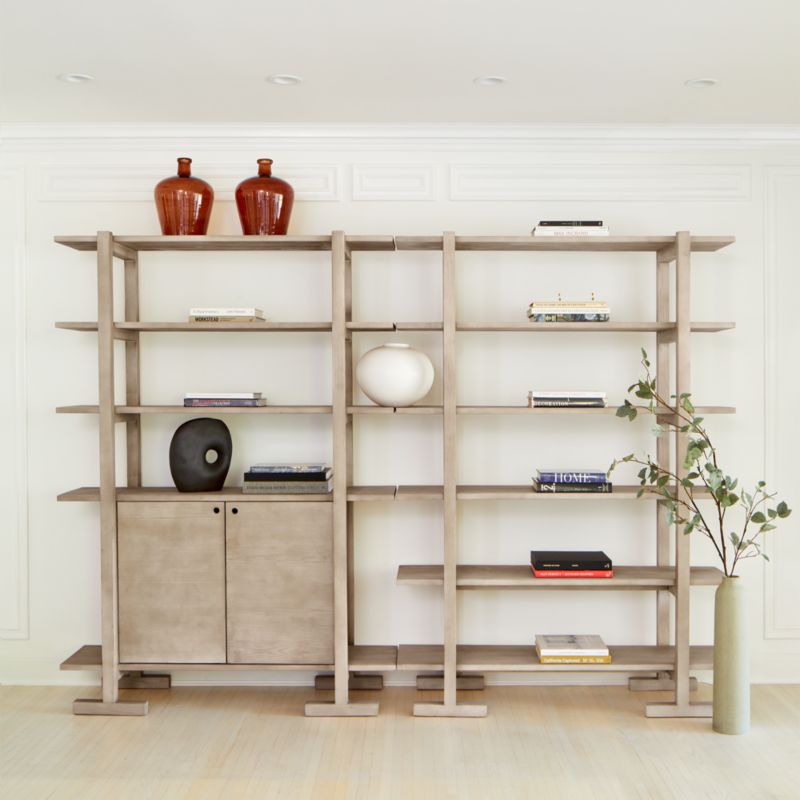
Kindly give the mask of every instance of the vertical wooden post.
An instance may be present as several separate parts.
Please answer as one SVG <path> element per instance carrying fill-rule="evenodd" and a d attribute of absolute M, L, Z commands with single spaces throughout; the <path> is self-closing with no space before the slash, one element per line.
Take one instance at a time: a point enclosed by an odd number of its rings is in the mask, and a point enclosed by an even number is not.
<path fill-rule="evenodd" d="M 378 713 L 378 703 L 349 703 L 349 649 L 350 615 L 348 609 L 349 584 L 348 577 L 349 556 L 348 551 L 348 510 L 347 491 L 352 470 L 351 424 L 347 409 L 348 397 L 352 398 L 352 381 L 348 365 L 349 333 L 347 327 L 348 309 L 351 303 L 348 288 L 348 257 L 344 232 L 333 231 L 331 243 L 332 296 L 332 385 L 333 491 L 334 648 L 334 703 L 308 702 L 305 707 L 306 716 L 371 716 Z"/>
<path fill-rule="evenodd" d="M 131 415 L 126 421 L 127 486 L 132 487 L 141 487 L 141 415 Z M 134 337 L 125 341 L 126 376 L 126 405 L 137 406 L 141 404 L 140 383 L 140 331 L 135 331 Z M 126 258 L 124 262 L 124 285 L 125 321 L 140 321 L 138 254 L 132 258 Z"/>
<path fill-rule="evenodd" d="M 349 249 L 345 247 L 345 283 L 344 288 L 345 354 L 345 408 L 350 408 L 353 403 L 353 366 L 352 331 L 347 328 L 347 323 L 352 322 L 352 255 Z M 349 645 L 355 645 L 355 602 L 354 579 L 354 504 L 348 501 L 347 508 L 347 577 L 348 641 Z M 348 487 L 353 484 L 353 454 L 354 420 L 353 415 L 348 413 L 346 417 L 346 474 Z"/>
<path fill-rule="evenodd" d="M 648 716 L 710 716 L 710 704 L 690 704 L 690 537 L 685 535 L 680 527 L 675 527 L 675 615 L 674 638 L 675 642 L 674 691 L 674 704 L 649 704 L 646 712 Z M 691 238 L 689 232 L 681 231 L 676 234 L 675 254 L 676 258 L 676 318 L 675 341 L 676 376 L 676 401 L 680 402 L 680 395 L 691 391 L 690 337 L 691 331 L 690 282 Z M 675 430 L 675 473 L 680 481 L 689 472 L 684 466 L 688 443 L 688 433 Z M 679 497 L 686 497 L 686 490 L 680 484 L 676 488 Z"/>
<path fill-rule="evenodd" d="M 444 661 L 444 691 L 443 704 L 419 703 L 414 705 L 414 714 L 421 716 L 486 716 L 486 705 L 457 705 L 457 651 L 458 631 L 457 572 L 458 550 L 457 542 L 458 526 L 457 483 L 458 474 L 457 451 L 456 323 L 457 319 L 455 277 L 456 240 L 454 232 L 444 232 L 442 245 L 443 273 L 443 517 L 444 557 L 443 561 Z"/>
<path fill-rule="evenodd" d="M 113 269 L 114 245 L 112 232 L 102 231 L 97 234 L 98 351 L 100 496 L 101 576 L 102 701 L 80 700 L 73 702 L 73 713 L 80 714 L 138 715 L 147 713 L 147 702 L 120 702 L 118 697 L 119 665 L 118 621 L 117 540 L 116 476 L 115 471 L 115 405 Z"/>

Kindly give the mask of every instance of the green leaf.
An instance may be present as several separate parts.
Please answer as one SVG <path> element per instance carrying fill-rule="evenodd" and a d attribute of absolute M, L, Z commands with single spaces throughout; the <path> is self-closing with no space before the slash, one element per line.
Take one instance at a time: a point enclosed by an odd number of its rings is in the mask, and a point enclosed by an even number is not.
<path fill-rule="evenodd" d="M 783 518 L 787 516 L 791 513 L 790 510 L 785 502 L 782 501 L 777 504 L 776 511 L 779 517 Z"/>
<path fill-rule="evenodd" d="M 740 537 L 734 532 L 729 533 L 729 537 L 734 546 L 738 548 L 741 542 L 741 541 Z"/>
<path fill-rule="evenodd" d="M 768 523 L 766 523 L 760 526 L 759 532 L 762 533 L 777 529 L 776 528 L 776 526 Z"/>
<path fill-rule="evenodd" d="M 639 498 L 644 494 L 645 490 L 646 489 L 642 488 L 637 491 L 636 497 Z"/>
<path fill-rule="evenodd" d="M 655 424 L 651 427 L 651 431 L 654 436 L 659 437 L 664 433 L 664 428 L 659 424 Z"/>
<path fill-rule="evenodd" d="M 765 515 L 760 511 L 754 513 L 751 517 L 751 521 L 757 524 L 765 523 L 766 519 Z"/>
<path fill-rule="evenodd" d="M 770 560 L 766 553 L 762 552 L 760 552 L 760 555 L 764 560 L 769 562 Z"/>
<path fill-rule="evenodd" d="M 622 418 L 627 418 L 629 415 L 627 407 L 623 405 L 616 409 L 616 416 Z"/>

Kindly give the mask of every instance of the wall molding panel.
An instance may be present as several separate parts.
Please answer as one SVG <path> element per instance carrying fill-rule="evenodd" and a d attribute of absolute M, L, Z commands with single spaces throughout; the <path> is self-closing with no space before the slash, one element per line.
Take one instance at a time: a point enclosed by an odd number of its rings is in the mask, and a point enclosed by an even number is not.
<path fill-rule="evenodd" d="M 800 283 L 797 274 L 797 252 L 793 224 L 800 213 L 800 165 L 767 166 L 764 171 L 764 249 L 765 261 L 764 284 L 765 354 L 765 471 L 768 488 L 780 491 L 784 496 L 795 484 L 797 449 L 800 443 L 794 418 L 796 411 L 796 395 L 787 379 L 794 379 L 796 354 L 800 339 L 796 321 L 796 306 Z M 764 566 L 764 639 L 800 639 L 800 619 L 796 612 L 796 586 L 797 564 L 800 559 L 800 544 L 789 538 L 788 528 L 794 521 L 793 517 L 774 533 L 766 535 L 765 550 L 771 560 Z"/>
<path fill-rule="evenodd" d="M 703 201 L 712 202 L 749 200 L 751 195 L 750 165 L 612 164 L 604 165 L 568 163 L 551 164 L 455 164 L 450 167 L 450 199 L 456 201 L 582 201 Z"/>
<path fill-rule="evenodd" d="M 153 202 L 153 191 L 156 184 L 169 174 L 170 164 L 84 164 L 41 164 L 38 199 L 43 202 Z M 299 202 L 335 202 L 341 199 L 340 166 L 331 164 L 305 165 L 281 164 L 276 175 L 290 182 L 295 190 L 295 200 Z M 258 173 L 254 158 L 251 164 L 221 165 L 208 159 L 196 159 L 193 164 L 197 176 L 207 181 L 213 186 L 216 200 L 232 202 L 236 185 L 244 179 Z"/>
<path fill-rule="evenodd" d="M 436 199 L 436 168 L 432 164 L 357 164 L 352 167 L 353 181 L 353 200 L 361 201 L 431 201 Z"/>
<path fill-rule="evenodd" d="M 29 537 L 27 513 L 28 479 L 26 332 L 25 233 L 25 170 L 23 166 L 0 167 L 0 286 L 2 290 L 0 317 L 0 377 L 4 387 L 1 400 L 0 433 L 8 449 L 0 466 L 0 495 L 6 514 L 4 524 L 0 528 L 0 639 L 27 639 L 29 631 Z"/>

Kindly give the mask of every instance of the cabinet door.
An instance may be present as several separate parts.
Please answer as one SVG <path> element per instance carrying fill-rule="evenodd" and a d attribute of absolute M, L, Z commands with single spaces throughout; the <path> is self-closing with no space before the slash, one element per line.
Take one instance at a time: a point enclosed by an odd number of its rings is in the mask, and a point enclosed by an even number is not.
<path fill-rule="evenodd" d="M 331 664 L 333 660 L 332 504 L 316 502 L 247 502 L 227 504 L 226 525 L 228 662 L 232 663 L 295 664 Z"/>
<path fill-rule="evenodd" d="M 225 577 L 224 504 L 203 502 L 119 502 L 118 509 L 119 638 L 120 661 L 124 663 L 224 663 L 226 659 L 225 624 Z"/>

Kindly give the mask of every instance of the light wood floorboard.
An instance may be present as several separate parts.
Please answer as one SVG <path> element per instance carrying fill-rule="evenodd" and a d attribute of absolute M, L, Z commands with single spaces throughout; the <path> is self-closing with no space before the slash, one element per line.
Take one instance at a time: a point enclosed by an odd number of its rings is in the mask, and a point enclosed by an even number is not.
<path fill-rule="evenodd" d="M 342 798 L 434 800 L 472 798 L 499 800 L 534 797 L 585 800 L 731 798 L 790 800 L 798 797 L 796 767 L 800 750 L 800 686 L 753 686 L 752 732 L 735 738 L 712 733 L 710 720 L 645 719 L 644 704 L 665 697 L 663 693 L 629 693 L 624 687 L 489 687 L 482 693 L 459 693 L 459 702 L 488 702 L 489 714 L 485 719 L 425 719 L 410 716 L 413 702 L 431 702 L 431 694 L 404 688 L 354 693 L 353 701 L 381 701 L 381 715 L 371 718 L 336 719 L 303 717 L 304 701 L 330 698 L 309 688 L 174 688 L 170 691 L 122 691 L 121 698 L 150 701 L 149 717 L 74 717 L 70 711 L 73 698 L 92 693 L 85 687 L 0 687 L 0 797 L 17 799 L 147 800 L 151 798 L 324 800 Z M 702 685 L 697 699 L 710 699 L 710 687 Z"/>

